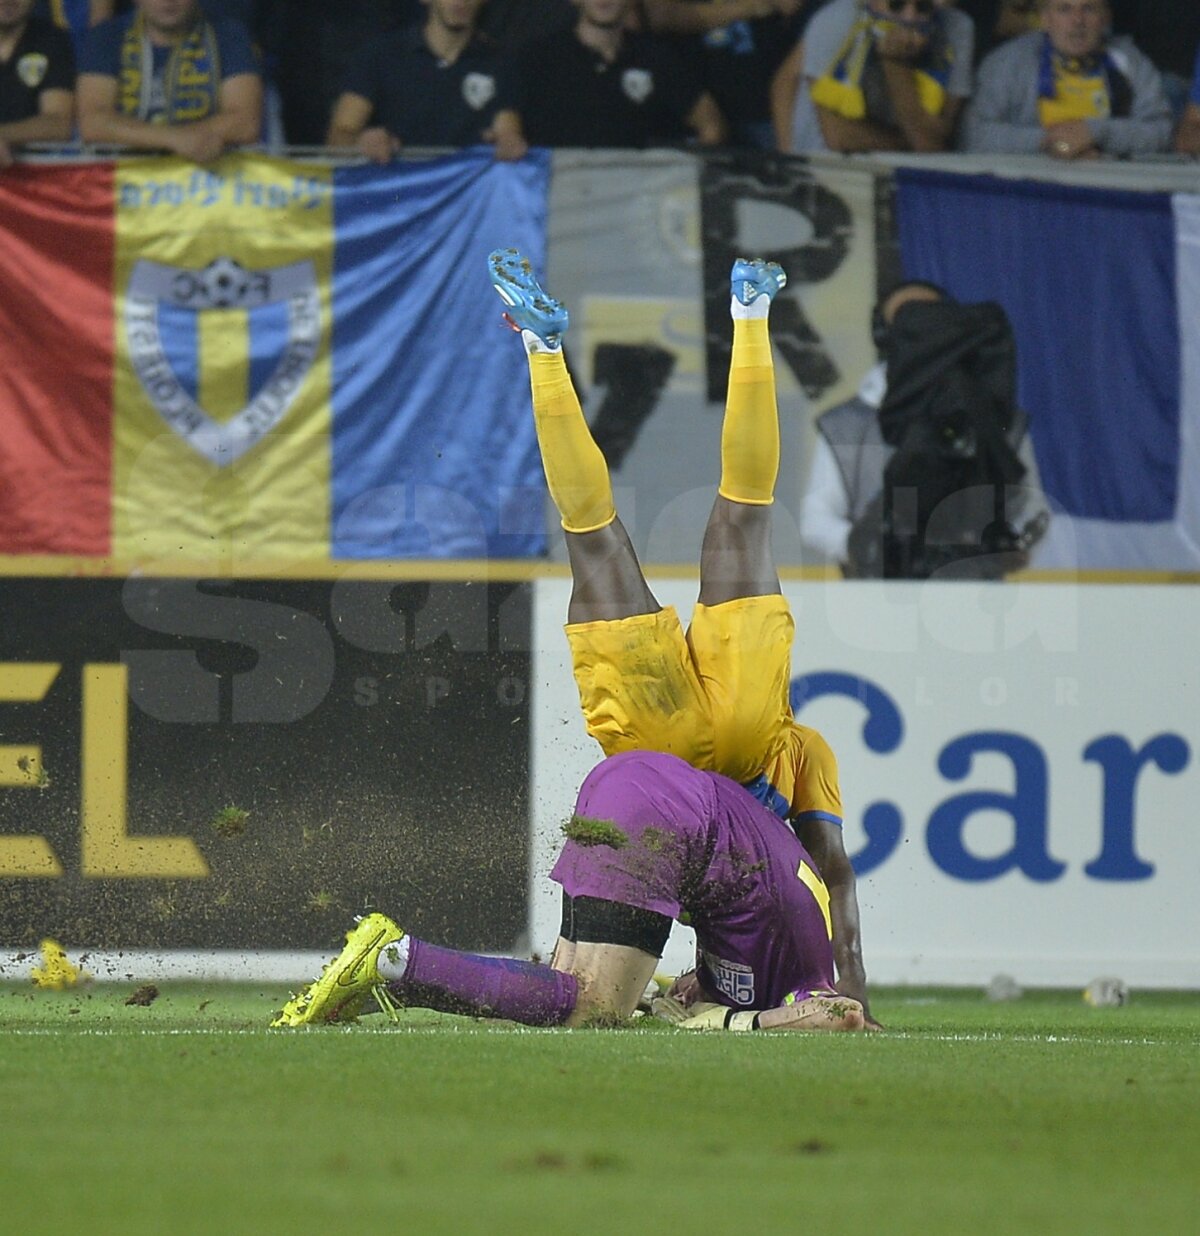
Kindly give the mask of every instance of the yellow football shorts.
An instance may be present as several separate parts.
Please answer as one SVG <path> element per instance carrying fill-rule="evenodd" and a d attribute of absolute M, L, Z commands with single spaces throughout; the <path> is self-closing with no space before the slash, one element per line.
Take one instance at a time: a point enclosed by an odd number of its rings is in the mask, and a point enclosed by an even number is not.
<path fill-rule="evenodd" d="M 634 749 L 672 753 L 700 769 L 714 770 L 742 783 L 756 777 L 785 740 L 792 718 L 788 697 L 794 624 L 786 599 L 778 594 L 737 599 L 715 606 L 696 605 L 686 637 L 673 607 L 624 619 L 566 624 L 586 727 L 607 755 Z"/>

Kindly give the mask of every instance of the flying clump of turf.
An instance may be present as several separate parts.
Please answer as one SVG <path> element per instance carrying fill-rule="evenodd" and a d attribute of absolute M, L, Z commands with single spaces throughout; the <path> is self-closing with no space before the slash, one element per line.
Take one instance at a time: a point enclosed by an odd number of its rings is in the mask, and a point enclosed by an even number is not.
<path fill-rule="evenodd" d="M 210 827 L 220 837 L 228 839 L 240 836 L 245 832 L 249 816 L 249 811 L 234 805 L 229 805 L 217 811 L 210 822 Z"/>
<path fill-rule="evenodd" d="M 563 827 L 563 833 L 567 839 L 584 846 L 606 846 L 616 849 L 624 848 L 629 842 L 628 835 L 611 821 L 578 815 L 574 815 Z"/>

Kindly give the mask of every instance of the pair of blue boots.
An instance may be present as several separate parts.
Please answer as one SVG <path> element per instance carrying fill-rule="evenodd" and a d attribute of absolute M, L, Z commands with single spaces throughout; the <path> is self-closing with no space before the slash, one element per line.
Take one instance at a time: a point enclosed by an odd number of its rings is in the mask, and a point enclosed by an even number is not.
<path fill-rule="evenodd" d="M 491 282 L 508 308 L 503 316 L 515 330 L 528 330 L 552 350 L 559 347 L 569 324 L 569 315 L 565 306 L 544 291 L 534 275 L 531 263 L 515 249 L 496 249 L 489 255 L 488 264 Z M 771 300 L 786 284 L 787 276 L 778 263 L 738 258 L 734 263 L 731 272 L 731 294 L 740 303 L 747 306 L 764 296 Z"/>

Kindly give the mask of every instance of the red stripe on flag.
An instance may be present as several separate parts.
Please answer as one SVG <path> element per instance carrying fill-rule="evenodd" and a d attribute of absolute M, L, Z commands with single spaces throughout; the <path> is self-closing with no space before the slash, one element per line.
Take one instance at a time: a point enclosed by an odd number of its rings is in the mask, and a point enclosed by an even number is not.
<path fill-rule="evenodd" d="M 0 174 L 0 553 L 108 555 L 111 541 L 111 459 L 114 319 L 113 298 L 114 214 L 112 166 L 16 166 Z"/>

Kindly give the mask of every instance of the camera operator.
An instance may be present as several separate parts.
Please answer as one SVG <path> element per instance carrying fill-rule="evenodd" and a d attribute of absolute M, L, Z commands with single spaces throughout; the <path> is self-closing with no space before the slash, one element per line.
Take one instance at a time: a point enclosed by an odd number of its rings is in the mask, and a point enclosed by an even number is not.
<path fill-rule="evenodd" d="M 1028 564 L 1029 551 L 1045 532 L 1049 516 L 1040 485 L 1024 413 L 1015 404 L 1015 347 L 1008 319 L 997 304 L 959 305 L 941 287 L 922 281 L 906 281 L 884 296 L 872 314 L 872 332 L 882 360 L 865 377 L 856 396 L 824 413 L 816 422 L 819 433 L 801 515 L 801 534 L 806 543 L 840 564 L 846 576 L 900 578 L 999 578 Z"/>

